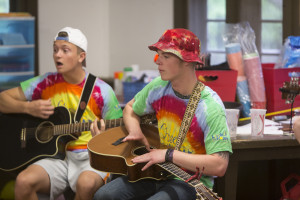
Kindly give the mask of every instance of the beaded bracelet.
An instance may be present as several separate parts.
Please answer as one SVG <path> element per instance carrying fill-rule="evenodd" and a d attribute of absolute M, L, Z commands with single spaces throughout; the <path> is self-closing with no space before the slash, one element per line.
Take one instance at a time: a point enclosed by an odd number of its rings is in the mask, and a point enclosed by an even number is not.
<path fill-rule="evenodd" d="M 165 156 L 165 161 L 168 162 L 173 162 L 173 157 L 174 149 L 167 149 Z"/>

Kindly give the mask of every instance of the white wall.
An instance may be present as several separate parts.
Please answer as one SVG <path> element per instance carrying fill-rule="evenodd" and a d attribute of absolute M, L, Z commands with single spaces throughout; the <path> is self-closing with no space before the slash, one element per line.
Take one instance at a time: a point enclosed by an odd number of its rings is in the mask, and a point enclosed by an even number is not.
<path fill-rule="evenodd" d="M 173 28 L 173 0 L 110 0 L 110 24 L 109 22 L 110 30 L 110 69 L 116 71 L 132 64 L 139 64 L 141 69 L 157 69 L 157 68 L 153 61 L 155 53 L 149 50 L 148 46 L 156 42 L 166 29 Z"/>
<path fill-rule="evenodd" d="M 38 5 L 38 13 L 39 19 L 38 23 L 39 53 L 39 70 L 40 74 L 50 71 L 55 71 L 52 55 L 52 51 L 53 39 L 58 30 L 66 26 L 69 26 L 81 29 L 88 38 L 88 46 L 87 69 L 95 75 L 103 77 L 112 77 L 114 71 L 123 70 L 123 68 L 132 64 L 139 64 L 141 69 L 156 69 L 153 59 L 154 53 L 148 50 L 147 46 L 156 42 L 165 30 L 173 27 L 173 0 L 89 0 L 85 1 L 79 0 L 39 0 Z"/>

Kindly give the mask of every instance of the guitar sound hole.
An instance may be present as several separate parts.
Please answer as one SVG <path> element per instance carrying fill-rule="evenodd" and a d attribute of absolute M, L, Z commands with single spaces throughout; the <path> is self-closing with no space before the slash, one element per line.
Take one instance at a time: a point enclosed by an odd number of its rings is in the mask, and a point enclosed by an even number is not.
<path fill-rule="evenodd" d="M 139 147 L 133 151 L 133 154 L 137 156 L 139 156 L 149 152 L 145 147 Z M 151 146 L 150 148 L 152 148 Z"/>
<path fill-rule="evenodd" d="M 50 122 L 44 122 L 42 123 L 37 127 L 36 132 L 36 138 L 39 142 L 44 143 L 48 142 L 49 141 L 53 138 L 54 132 L 53 128 L 54 124 Z"/>

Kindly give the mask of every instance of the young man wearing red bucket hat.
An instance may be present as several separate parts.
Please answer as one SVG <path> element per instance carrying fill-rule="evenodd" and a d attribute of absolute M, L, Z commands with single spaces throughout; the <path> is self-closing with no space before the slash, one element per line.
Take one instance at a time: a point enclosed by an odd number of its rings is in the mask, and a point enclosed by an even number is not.
<path fill-rule="evenodd" d="M 202 63 L 199 57 L 200 51 L 200 41 L 191 31 L 184 29 L 172 29 L 166 31 L 159 40 L 158 42 L 150 46 L 149 49 L 158 52 L 158 57 L 156 63 L 161 76 L 157 78 L 150 83 L 135 96 L 125 107 L 123 113 L 125 125 L 129 135 L 122 141 L 139 140 L 144 143 L 149 152 L 140 156 L 135 157 L 132 161 L 135 163 L 146 163 L 141 170 L 146 170 L 151 166 L 158 163 L 171 162 L 183 169 L 192 175 L 198 172 L 202 174 L 200 180 L 207 188 L 213 188 L 213 176 L 224 176 L 228 165 L 229 155 L 232 151 L 229 133 L 226 121 L 224 105 L 218 95 L 208 87 L 204 87 L 203 83 L 198 83 L 195 73 L 195 66 Z M 188 200 L 197 198 L 195 188 L 191 186 L 186 182 L 172 176 L 168 176 L 166 180 L 143 179 L 136 182 L 129 182 L 127 176 L 122 176 L 101 187 L 96 193 L 94 199 L 160 199 L 164 200 L 173 199 Z M 140 126 L 140 116 L 151 113 L 155 113 L 158 121 L 158 128 L 160 139 L 160 143 L 169 147 L 169 149 L 150 149 L 148 140 L 144 135 Z M 181 146 L 178 150 L 174 150 L 179 136 L 179 132 L 190 97 L 194 89 L 199 84 L 202 88 L 200 101 L 196 105 L 195 113 L 191 119 L 191 123 L 184 138 Z"/>
<path fill-rule="evenodd" d="M 84 110 L 78 121 L 83 122 L 90 122 L 99 119 L 116 119 L 122 117 L 122 111 L 115 95 L 111 87 L 101 79 L 97 78 L 95 82 L 91 82 L 93 87 L 89 97 L 89 101 L 80 101 L 83 90 L 89 74 L 85 69 L 85 63 L 87 51 L 87 40 L 84 34 L 78 29 L 69 27 L 65 27 L 58 32 L 54 38 L 53 47 L 53 57 L 57 72 L 49 72 L 25 81 L 21 82 L 19 87 L 13 88 L 0 93 L 0 112 L 7 113 L 24 113 L 46 120 L 55 113 L 55 107 L 65 107 L 70 113 L 75 115 L 80 102 L 80 108 Z M 55 199 L 64 192 L 67 188 L 71 188 L 76 194 L 75 199 L 92 199 L 94 193 L 99 187 L 103 185 L 109 173 L 97 171 L 90 166 L 87 144 L 92 137 L 90 130 L 78 133 L 78 139 L 70 140 L 64 147 L 62 140 L 57 140 L 56 144 L 60 150 L 56 149 L 58 155 L 62 150 L 66 150 L 64 159 L 55 159 L 53 157 L 38 160 L 19 173 L 16 180 L 15 191 L 15 199 L 29 200 L 37 199 L 43 195 L 43 197 L 51 200 Z M 73 126 L 65 127 L 56 126 L 55 132 L 52 136 L 58 134 L 62 135 L 67 133 Z M 24 152 L 37 146 L 41 148 L 35 148 L 34 151 L 41 151 L 50 146 L 32 145 L 28 144 Z M 45 155 L 36 155 L 42 159 Z M 65 118 L 72 118 L 66 114 Z M 55 118 L 60 118 L 57 114 Z M 20 170 L 24 167 L 20 165 Z M 50 151 L 47 155 L 54 152 Z M 5 142 L 5 136 L 2 141 Z"/>

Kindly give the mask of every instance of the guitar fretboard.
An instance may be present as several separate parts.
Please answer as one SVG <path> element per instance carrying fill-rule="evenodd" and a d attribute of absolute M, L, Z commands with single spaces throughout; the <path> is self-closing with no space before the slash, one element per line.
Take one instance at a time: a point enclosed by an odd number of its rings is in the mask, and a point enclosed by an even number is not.
<path fill-rule="evenodd" d="M 92 122 L 85 122 L 83 123 L 66 124 L 60 125 L 55 125 L 54 128 L 54 135 L 69 134 L 76 133 L 84 131 L 89 131 Z M 104 120 L 105 125 L 105 129 L 117 127 L 125 125 L 124 124 L 123 118 L 118 118 L 120 119 Z M 148 114 L 141 117 L 141 124 L 150 124 L 155 123 L 155 119 L 156 121 L 155 115 L 152 114 Z M 97 123 L 99 130 L 101 126 L 101 125 L 99 120 Z"/>
<path fill-rule="evenodd" d="M 197 179 L 193 179 L 187 183 L 189 184 L 195 188 L 197 193 L 201 196 L 201 199 L 216 200 L 220 199 L 218 196 L 205 186 Z M 166 163 L 156 164 L 158 165 L 165 170 L 176 176 L 182 180 L 185 181 L 189 180 L 191 177 L 192 176 L 174 164 L 169 162 L 164 162 Z"/>
<path fill-rule="evenodd" d="M 52 136 L 64 135 L 68 135 L 85 131 L 90 131 L 90 127 L 92 122 L 88 122 L 78 123 L 67 124 L 53 125 L 54 124 L 46 121 L 42 123 L 37 127 L 33 128 L 23 128 L 21 134 L 21 140 L 22 146 L 25 146 L 27 138 L 29 138 L 33 136 L 37 133 L 39 134 L 36 136 L 38 140 L 43 141 L 47 141 L 52 138 Z M 105 125 L 105 129 L 114 128 L 114 127 L 123 126 L 124 124 L 123 118 L 118 118 L 120 119 L 104 120 Z M 141 124 L 155 124 L 156 122 L 156 116 L 153 114 L 148 114 L 141 117 Z M 101 125 L 99 120 L 97 123 L 98 128 L 100 129 Z"/>
<path fill-rule="evenodd" d="M 35 133 L 36 131 L 45 132 L 49 133 L 49 134 L 54 136 L 58 135 L 62 135 L 69 134 L 77 133 L 85 131 L 89 131 L 92 122 L 85 122 L 81 123 L 65 124 L 50 126 L 42 126 L 35 128 L 26 128 L 26 134 L 30 134 L 28 135 Z M 104 120 L 105 124 L 105 129 L 112 128 L 124 125 L 122 117 L 118 119 L 106 120 Z M 100 122 L 99 120 L 96 125 L 100 128 L 101 127 Z"/>

